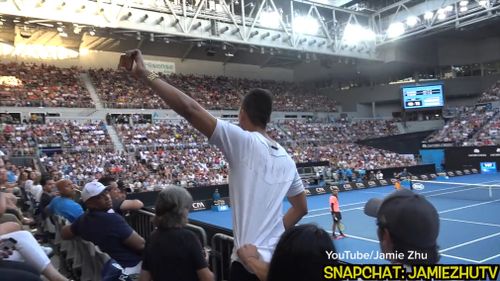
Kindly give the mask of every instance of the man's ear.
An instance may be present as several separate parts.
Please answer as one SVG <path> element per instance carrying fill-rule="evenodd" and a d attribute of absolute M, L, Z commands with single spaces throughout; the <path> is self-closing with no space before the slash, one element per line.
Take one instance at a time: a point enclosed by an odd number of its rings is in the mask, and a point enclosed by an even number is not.
<path fill-rule="evenodd" d="M 394 248 L 392 240 L 390 233 L 387 228 L 383 228 L 381 231 L 380 241 L 382 248 L 383 252 L 387 253 L 392 252 Z"/>

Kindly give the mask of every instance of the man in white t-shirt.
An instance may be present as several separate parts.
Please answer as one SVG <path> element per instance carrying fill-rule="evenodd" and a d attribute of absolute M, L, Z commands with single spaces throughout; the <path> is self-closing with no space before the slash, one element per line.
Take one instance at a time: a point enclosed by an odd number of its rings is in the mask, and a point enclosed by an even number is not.
<path fill-rule="evenodd" d="M 272 98 L 269 91 L 261 89 L 255 89 L 249 92 L 243 99 L 239 114 L 239 126 L 215 118 L 193 99 L 174 87 L 159 78 L 157 74 L 148 71 L 145 67 L 142 55 L 139 50 L 126 52 L 135 62 L 134 75 L 141 78 L 149 84 L 157 95 L 161 97 L 173 110 L 185 118 L 194 127 L 209 138 L 209 142 L 217 146 L 223 153 L 229 165 L 230 170 L 229 181 L 230 200 L 233 216 L 234 246 L 229 280 L 243 281 L 248 280 L 258 280 L 257 276 L 247 270 L 239 260 L 235 250 L 246 244 L 252 244 L 257 247 L 260 260 L 269 263 L 277 242 L 284 230 L 295 225 L 307 212 L 307 204 L 303 185 L 294 162 L 284 149 L 267 135 L 266 126 L 270 119 L 272 108 Z M 283 216 L 282 210 L 285 197 L 292 205 Z"/>

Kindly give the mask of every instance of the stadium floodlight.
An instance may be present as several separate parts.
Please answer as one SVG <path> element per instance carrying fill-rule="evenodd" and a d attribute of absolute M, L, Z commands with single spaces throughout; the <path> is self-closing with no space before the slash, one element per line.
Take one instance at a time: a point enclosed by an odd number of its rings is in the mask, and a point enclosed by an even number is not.
<path fill-rule="evenodd" d="M 430 11 L 426 11 L 428 12 L 425 12 L 424 17 L 425 20 L 432 20 L 432 19 L 434 15 L 434 13 Z"/>
<path fill-rule="evenodd" d="M 452 5 L 449 5 L 445 7 L 445 11 L 448 12 L 452 12 L 454 8 L 453 7 Z"/>
<path fill-rule="evenodd" d="M 387 32 L 387 36 L 390 38 L 396 38 L 402 35 L 405 31 L 405 27 L 403 23 L 399 22 L 395 22 L 390 24 L 386 32 Z"/>
<path fill-rule="evenodd" d="M 13 45 L 6 43 L 0 42 L 0 56 L 4 56 L 11 55 L 14 51 L 15 49 Z"/>
<path fill-rule="evenodd" d="M 344 30 L 343 38 L 343 42 L 348 45 L 355 45 L 361 42 L 366 41 L 373 41 L 376 39 L 376 35 L 371 29 L 365 28 L 358 24 L 347 24 Z"/>
<path fill-rule="evenodd" d="M 487 0 L 482 0 L 478 1 L 478 4 L 483 7 L 486 8 L 489 6 L 489 1 Z"/>
<path fill-rule="evenodd" d="M 460 1 L 459 4 L 461 7 L 467 6 L 469 3 L 469 1 Z"/>
<path fill-rule="evenodd" d="M 443 13 L 438 13 L 437 18 L 438 20 L 442 20 L 446 19 L 446 13 L 442 12 Z"/>
<path fill-rule="evenodd" d="M 459 11 L 463 13 L 469 10 L 468 9 L 466 6 L 461 6 L 463 7 L 460 7 Z"/>
<path fill-rule="evenodd" d="M 79 55 L 82 56 L 87 56 L 90 52 L 91 51 L 87 48 L 80 48 L 79 51 Z"/>
<path fill-rule="evenodd" d="M 260 16 L 259 21 L 262 26 L 266 28 L 275 29 L 279 28 L 280 24 L 280 20 L 281 16 L 278 12 L 269 10 L 265 10 L 261 12 Z"/>
<path fill-rule="evenodd" d="M 409 27 L 413 27 L 417 25 L 420 20 L 417 16 L 409 16 L 406 21 L 406 23 Z"/>
<path fill-rule="evenodd" d="M 312 17 L 308 16 L 298 16 L 294 19 L 293 23 L 293 27 L 294 31 L 300 34 L 306 34 L 304 33 L 312 34 L 316 34 L 319 28 L 319 24 L 317 20 Z"/>

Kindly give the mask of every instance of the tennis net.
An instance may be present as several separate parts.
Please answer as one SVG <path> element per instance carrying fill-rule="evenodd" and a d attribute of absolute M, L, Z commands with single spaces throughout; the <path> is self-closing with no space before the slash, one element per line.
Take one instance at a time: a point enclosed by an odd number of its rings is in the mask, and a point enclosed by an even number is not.
<path fill-rule="evenodd" d="M 491 201 L 495 203 L 500 203 L 500 185 L 496 184 L 484 184 L 462 183 L 451 182 L 431 181 L 413 180 L 412 183 L 418 187 L 423 188 L 422 193 L 427 197 L 456 199 L 461 200 L 484 201 Z M 419 186 L 420 183 L 423 186 Z"/>

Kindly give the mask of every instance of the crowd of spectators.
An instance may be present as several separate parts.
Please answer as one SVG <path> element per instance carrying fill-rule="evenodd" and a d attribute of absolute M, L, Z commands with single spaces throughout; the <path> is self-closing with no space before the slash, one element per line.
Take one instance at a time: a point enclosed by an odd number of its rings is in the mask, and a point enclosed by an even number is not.
<path fill-rule="evenodd" d="M 253 80 L 227 77 L 223 76 L 201 76 L 177 74 L 162 77 L 197 100 L 205 108 L 213 110 L 235 110 L 239 108 L 241 98 L 252 88 L 267 88 L 274 94 L 274 111 L 312 111 L 333 112 L 337 111 L 336 104 L 332 99 L 318 94 L 316 89 L 309 86 L 288 82 L 282 82 L 267 80 Z M 89 72 L 101 99 L 107 108 L 130 108 L 163 109 L 168 108 L 164 102 L 156 96 L 150 94 L 151 90 L 143 86 L 141 82 L 132 77 L 124 70 L 91 69 Z"/>
<path fill-rule="evenodd" d="M 290 138 L 297 143 L 305 143 L 320 144 L 354 142 L 365 139 L 382 137 L 399 134 L 399 130 L 395 122 L 391 120 L 362 120 L 352 121 L 341 119 L 333 122 L 324 122 L 320 123 L 314 122 L 308 122 L 300 120 L 286 121 L 279 124 Z"/>
<path fill-rule="evenodd" d="M 80 184 L 92 180 L 96 174 L 110 174 L 123 180 L 123 185 L 133 190 L 150 190 L 173 184 L 179 184 L 185 186 L 197 186 L 221 184 L 227 183 L 228 167 L 222 153 L 214 147 L 209 145 L 207 139 L 184 121 L 169 120 L 152 123 L 136 124 L 132 122 L 114 125 L 127 152 L 115 152 L 104 122 L 92 121 L 49 121 L 44 124 L 2 124 L 0 137 L 2 146 L 1 150 L 6 154 L 13 152 L 28 154 L 34 154 L 38 148 L 45 149 L 62 148 L 54 153 L 41 154 L 40 159 L 46 170 L 56 179 L 66 178 Z M 383 120 L 361 120 L 355 121 L 339 120 L 332 122 L 282 121 L 269 123 L 268 129 L 270 136 L 286 148 L 296 162 L 330 161 L 335 167 L 355 169 L 375 169 L 414 165 L 414 160 L 398 154 L 356 144 L 355 141 L 366 138 L 398 134 L 395 122 Z"/>
<path fill-rule="evenodd" d="M 497 81 L 495 84 L 490 87 L 487 91 L 483 92 L 479 99 L 478 98 L 478 103 L 481 103 L 492 102 L 500 100 L 500 81 Z"/>
<path fill-rule="evenodd" d="M 112 148 L 112 143 L 107 133 L 103 122 L 95 121 L 87 121 L 83 122 L 71 121 L 58 121 L 54 122 L 46 122 L 46 124 L 35 124 L 31 123 L 13 124 L 0 124 L 0 149 L 4 154 L 27 155 L 33 155 L 36 151 L 36 147 L 59 147 L 66 148 L 77 151 L 84 151 L 105 146 Z"/>
<path fill-rule="evenodd" d="M 328 145 L 316 146 L 301 146 L 291 147 L 287 149 L 291 156 L 297 162 L 306 162 L 329 161 L 334 169 L 341 168 L 343 169 L 348 168 L 354 170 L 368 170 L 417 165 L 417 163 L 413 156 L 404 155 L 380 149 L 359 145 L 355 143 L 333 143 Z"/>
<path fill-rule="evenodd" d="M 425 142 L 451 142 L 459 146 L 467 146 L 474 145 L 474 140 L 477 133 L 499 112 L 495 109 L 485 107 L 463 107 L 454 113 L 456 117 L 448 121 L 441 130 L 436 131 L 426 138 Z M 488 140 L 483 139 L 481 140 L 487 142 Z"/>
<path fill-rule="evenodd" d="M 80 69 L 75 67 L 69 68 L 61 68 L 44 64 L 24 63 L 1 63 L 0 68 L 0 106 L 34 106 L 38 107 L 42 106 L 47 107 L 84 107 L 82 108 L 95 107 L 88 91 L 79 79 Z"/>
<path fill-rule="evenodd" d="M 25 155 L 34 155 L 36 146 L 36 137 L 33 133 L 31 128 L 32 126 L 28 124 L 8 124 L 4 123 L 0 125 L 0 150 L 2 154 Z"/>
<path fill-rule="evenodd" d="M 482 146 L 499 145 L 500 143 L 499 131 L 500 131 L 500 114 L 495 114 L 489 121 L 489 122 L 484 125 L 474 136 L 468 143 L 474 146 Z"/>

